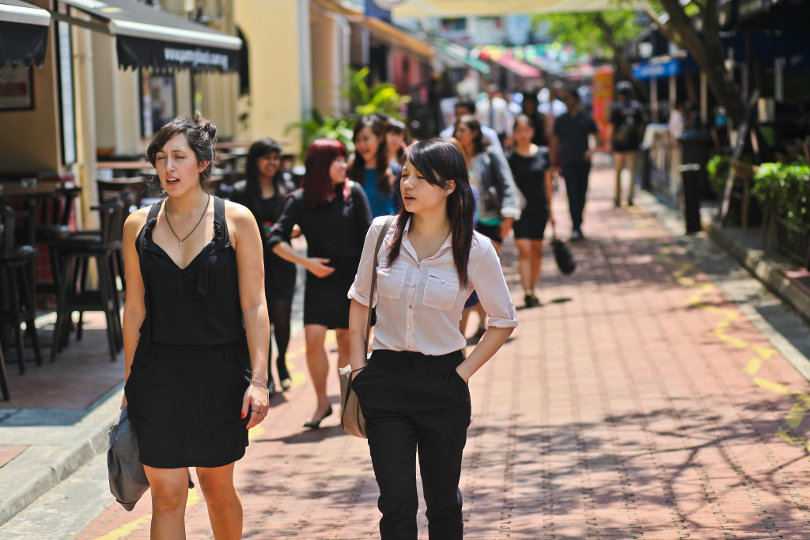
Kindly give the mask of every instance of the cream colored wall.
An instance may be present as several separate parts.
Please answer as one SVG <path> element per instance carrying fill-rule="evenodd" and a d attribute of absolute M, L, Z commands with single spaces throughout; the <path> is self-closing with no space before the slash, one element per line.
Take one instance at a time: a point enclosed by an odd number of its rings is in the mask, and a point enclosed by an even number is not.
<path fill-rule="evenodd" d="M 118 85 L 118 106 L 115 112 L 117 120 L 116 125 L 116 153 L 130 155 L 145 151 L 145 145 L 141 139 L 140 114 L 140 95 L 138 86 L 139 82 L 138 71 L 133 69 L 124 70 L 117 67 L 116 74 Z"/>
<path fill-rule="evenodd" d="M 99 32 L 90 32 L 93 54 L 93 77 L 95 92 L 95 125 L 97 150 L 105 150 L 116 151 L 118 115 L 120 108 L 118 101 L 119 92 L 117 72 L 118 72 L 114 38 Z"/>
<path fill-rule="evenodd" d="M 310 26 L 312 61 L 313 107 L 322 113 L 333 115 L 337 113 L 339 108 L 339 65 L 340 61 L 339 24 L 335 15 L 313 7 L 310 11 Z"/>
<path fill-rule="evenodd" d="M 309 70 L 309 57 L 302 55 L 299 32 L 302 26 L 301 21 L 304 6 L 309 11 L 307 0 L 235 0 L 235 22 L 242 30 L 248 43 L 250 68 L 250 86 L 249 127 L 245 132 L 249 138 L 268 136 L 280 139 L 284 137 L 284 130 L 289 124 L 301 121 L 304 104 L 310 101 L 309 95 L 302 93 L 302 70 Z M 297 154 L 300 148 L 300 130 L 294 130 L 289 133 L 285 150 Z M 308 22 L 303 32 L 309 33 Z"/>
<path fill-rule="evenodd" d="M 29 111 L 0 111 L 0 173 L 48 171 L 62 172 L 61 165 L 61 145 L 59 135 L 58 106 L 54 37 L 54 25 L 49 32 L 47 53 L 42 68 L 32 67 L 33 77 L 34 109 Z M 31 2 L 44 5 L 49 2 L 40 0 Z"/>

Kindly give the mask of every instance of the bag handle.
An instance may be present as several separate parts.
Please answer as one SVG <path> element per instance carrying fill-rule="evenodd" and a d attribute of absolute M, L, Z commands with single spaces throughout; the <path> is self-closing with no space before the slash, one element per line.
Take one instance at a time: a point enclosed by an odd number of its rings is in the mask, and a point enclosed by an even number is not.
<path fill-rule="evenodd" d="M 367 324 L 365 339 L 365 351 L 368 351 L 370 336 L 370 332 L 372 317 L 372 305 L 374 296 L 376 289 L 377 274 L 376 269 L 378 262 L 378 253 L 384 238 L 388 231 L 396 216 L 390 216 L 385 222 L 381 228 L 374 252 L 374 263 L 372 267 L 372 278 L 369 299 L 369 304 Z"/>

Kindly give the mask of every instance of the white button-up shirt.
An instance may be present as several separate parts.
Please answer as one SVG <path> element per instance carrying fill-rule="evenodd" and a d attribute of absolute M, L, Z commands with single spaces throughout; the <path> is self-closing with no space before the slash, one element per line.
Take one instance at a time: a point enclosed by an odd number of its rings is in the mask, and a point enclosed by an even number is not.
<path fill-rule="evenodd" d="M 381 216 L 374 220 L 367 234 L 357 274 L 347 296 L 364 305 L 376 306 L 377 320 L 372 348 L 397 351 L 414 351 L 429 355 L 443 355 L 462 349 L 467 341 L 458 328 L 464 303 L 474 289 L 488 315 L 488 327 L 517 327 L 518 319 L 501 267 L 499 258 L 490 240 L 477 232 L 473 236 L 468 266 L 468 283 L 460 287 L 452 251 L 450 235 L 434 255 L 420 261 L 408 237 L 409 223 L 404 231 L 399 255 L 390 267 L 387 266 L 387 255 L 394 237 L 396 223 L 392 223 L 381 246 L 378 256 L 376 295 L 374 299 L 369 298 L 375 247 L 382 227 L 388 216 Z"/>

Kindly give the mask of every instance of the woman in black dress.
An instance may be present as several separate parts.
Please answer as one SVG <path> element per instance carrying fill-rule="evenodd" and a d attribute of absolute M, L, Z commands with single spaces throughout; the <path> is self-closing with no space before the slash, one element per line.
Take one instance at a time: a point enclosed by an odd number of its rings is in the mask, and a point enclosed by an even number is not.
<path fill-rule="evenodd" d="M 535 128 L 527 115 L 520 115 L 515 118 L 513 134 L 516 149 L 507 157 L 516 184 L 526 202 L 520 217 L 512 225 L 519 256 L 519 271 L 524 292 L 524 300 L 526 308 L 540 305 L 535 289 L 541 272 L 543 239 L 546 223 L 550 220 L 555 223 L 551 212 L 552 181 L 547 150 L 542 149 L 532 142 L 535 134 Z"/>
<path fill-rule="evenodd" d="M 122 408 L 127 405 L 151 489 L 152 507 L 151 537 L 158 538 L 185 538 L 184 515 L 188 490 L 188 467 L 195 467 L 208 510 L 215 538 L 240 538 L 242 527 L 242 507 L 233 485 L 234 462 L 244 456 L 248 430 L 262 420 L 268 409 L 267 368 L 269 325 L 265 301 L 261 241 L 254 217 L 245 207 L 210 196 L 202 187 L 210 176 L 214 155 L 215 126 L 198 115 L 195 119 L 177 118 L 158 131 L 146 153 L 155 168 L 167 199 L 131 214 L 125 223 L 123 243 L 127 289 L 123 320 L 126 382 Z"/>
<path fill-rule="evenodd" d="M 331 414 L 332 410 L 327 393 L 328 359 L 324 344 L 327 329 L 335 329 L 338 347 L 338 366 L 343 367 L 349 364 L 349 347 L 348 324 L 350 303 L 347 294 L 357 270 L 366 233 L 371 223 L 371 214 L 368 201 L 360 185 L 346 179 L 346 149 L 339 141 L 318 138 L 309 148 L 305 160 L 306 171 L 302 188 L 289 196 L 281 217 L 273 229 L 268 243 L 276 254 L 283 258 L 301 265 L 308 270 L 305 289 L 304 316 L 307 364 L 317 400 L 316 408 L 310 420 L 304 423 L 305 428 L 317 429 L 323 419 Z M 307 256 L 299 255 L 289 244 L 293 228 L 297 223 L 307 241 Z"/>
<path fill-rule="evenodd" d="M 235 184 L 232 200 L 247 207 L 255 216 L 264 242 L 270 237 L 270 230 L 278 220 L 284 207 L 287 195 L 295 189 L 289 174 L 281 170 L 281 159 L 282 147 L 270 138 L 260 138 L 251 145 L 246 160 L 246 179 Z M 294 264 L 281 258 L 265 245 L 264 254 L 265 276 L 265 291 L 269 314 L 278 352 L 276 365 L 281 389 L 286 390 L 291 386 L 291 379 L 286 364 L 286 355 L 291 333 L 290 326 L 292 301 L 295 288 L 296 269 Z M 271 374 L 268 380 L 271 396 L 276 388 Z M 272 351 L 268 351 L 268 361 L 272 355 Z"/>

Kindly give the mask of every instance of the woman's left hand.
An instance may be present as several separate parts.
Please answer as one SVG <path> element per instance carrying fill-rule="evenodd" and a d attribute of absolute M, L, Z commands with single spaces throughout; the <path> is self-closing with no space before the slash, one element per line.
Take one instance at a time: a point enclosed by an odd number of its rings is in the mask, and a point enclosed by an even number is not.
<path fill-rule="evenodd" d="M 261 386 L 255 382 L 251 382 L 244 394 L 241 414 L 243 419 L 247 414 L 251 414 L 246 429 L 250 429 L 263 421 L 269 409 L 269 394 L 267 388 Z"/>

